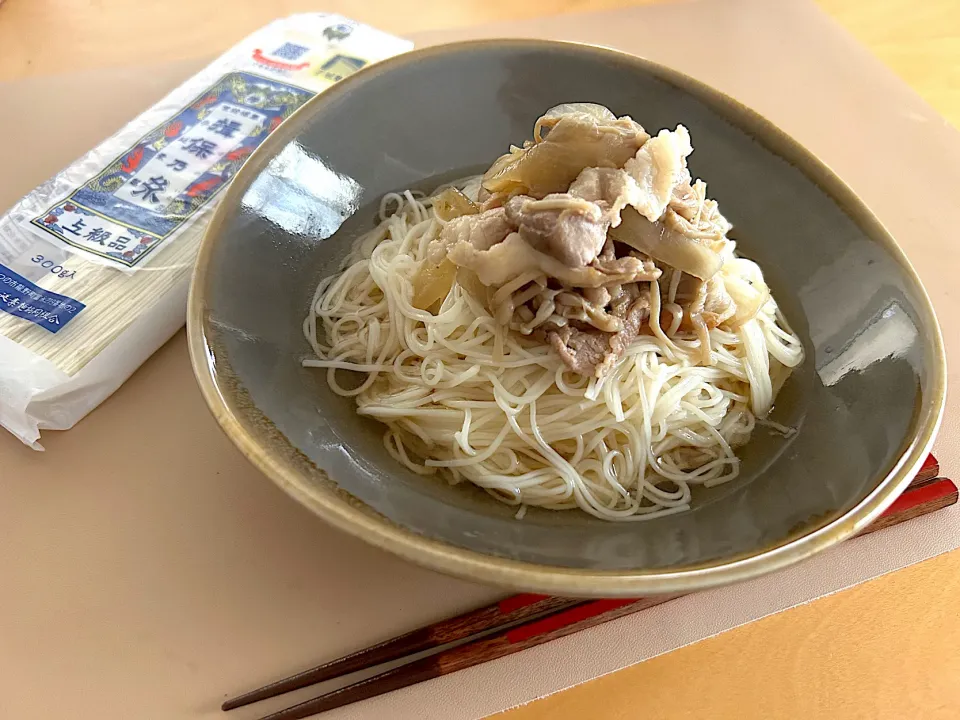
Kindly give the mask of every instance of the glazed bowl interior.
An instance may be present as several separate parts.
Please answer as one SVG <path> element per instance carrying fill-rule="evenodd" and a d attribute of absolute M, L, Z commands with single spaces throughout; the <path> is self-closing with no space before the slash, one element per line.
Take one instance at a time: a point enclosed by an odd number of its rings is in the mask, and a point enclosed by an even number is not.
<path fill-rule="evenodd" d="M 619 595 L 686 590 L 749 577 L 793 562 L 852 534 L 892 501 L 928 449 L 942 408 L 944 375 L 939 333 L 927 297 L 897 247 L 858 199 L 820 163 L 761 117 L 695 81 L 647 61 L 592 47 L 531 41 L 496 41 L 453 45 L 417 52 L 366 69 L 316 98 L 272 135 L 236 177 L 207 232 L 192 290 L 189 318 L 191 348 L 200 385 L 217 418 L 241 449 L 281 487 L 335 525 L 409 559 L 477 580 L 571 595 Z M 531 509 L 524 519 L 477 488 L 413 474 L 396 463 L 384 449 L 381 426 L 356 414 L 353 400 L 332 394 L 321 371 L 300 367 L 311 351 L 300 330 L 318 280 L 334 273 L 358 234 L 373 227 L 382 194 L 407 188 L 430 189 L 444 179 L 471 174 L 529 136 L 535 119 L 553 105 L 570 101 L 595 101 L 634 118 L 652 132 L 682 123 L 690 130 L 696 152 L 688 159 L 693 176 L 702 178 L 734 228 L 739 253 L 758 261 L 784 313 L 803 341 L 807 358 L 778 397 L 772 420 L 796 430 L 790 438 L 761 426 L 741 452 L 742 472 L 735 482 L 695 492 L 691 511 L 642 522 L 611 523 L 578 512 Z"/>

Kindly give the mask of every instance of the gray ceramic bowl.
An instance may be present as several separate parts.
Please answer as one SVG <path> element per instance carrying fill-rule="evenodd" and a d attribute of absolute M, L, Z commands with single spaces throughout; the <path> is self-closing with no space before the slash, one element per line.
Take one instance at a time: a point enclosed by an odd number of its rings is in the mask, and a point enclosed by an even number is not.
<path fill-rule="evenodd" d="M 188 309 L 191 354 L 203 394 L 223 428 L 251 461 L 292 496 L 339 528 L 416 563 L 473 580 L 570 596 L 624 596 L 694 590 L 774 571 L 845 539 L 876 517 L 907 484 L 931 445 L 945 399 L 945 367 L 941 338 L 929 301 L 901 251 L 869 211 L 823 164 L 760 116 L 689 77 L 637 58 L 594 47 L 534 41 L 485 41 L 415 51 L 364 70 L 312 100 L 268 139 L 235 178 L 209 227 L 201 251 Z M 356 234 L 371 227 L 379 197 L 389 190 L 436 185 L 437 179 L 485 167 L 511 144 L 523 140 L 542 111 L 565 100 L 599 102 L 653 130 L 682 123 L 690 129 L 697 148 L 689 163 L 733 222 L 740 252 L 758 261 L 808 351 L 806 362 L 783 389 L 774 419 L 800 429 L 789 442 L 760 430 L 742 451 L 742 477 L 733 483 L 696 493 L 691 512 L 640 523 L 612 524 L 575 512 L 530 511 L 524 520 L 479 490 L 409 474 L 385 453 L 381 427 L 355 415 L 352 402 L 329 392 L 322 372 L 300 368 L 309 351 L 300 329 L 317 281 L 333 272 Z"/>

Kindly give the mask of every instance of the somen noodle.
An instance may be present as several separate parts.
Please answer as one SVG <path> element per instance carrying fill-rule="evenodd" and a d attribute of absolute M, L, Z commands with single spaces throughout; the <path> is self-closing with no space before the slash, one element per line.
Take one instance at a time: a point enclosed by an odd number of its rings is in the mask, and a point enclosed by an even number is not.
<path fill-rule="evenodd" d="M 689 509 L 692 488 L 729 482 L 740 473 L 735 449 L 749 439 L 758 418 L 766 417 L 785 378 L 804 359 L 800 342 L 788 328 L 755 263 L 733 255 L 733 242 L 724 238 L 722 276 L 731 305 L 743 306 L 752 291 L 759 298 L 752 314 L 734 325 L 732 310 L 723 321 L 697 323 L 686 287 L 700 280 L 654 258 L 656 279 L 643 281 L 644 325 L 621 349 L 584 371 L 572 355 L 583 346 L 546 337 L 572 325 L 610 339 L 627 321 L 587 308 L 594 326 L 560 316 L 569 288 L 530 272 L 485 290 L 475 277 L 462 272 L 448 276 L 434 302 L 417 300 L 426 273 L 437 266 L 435 249 L 456 219 L 441 189 L 426 198 L 406 191 L 383 196 L 378 227 L 359 239 L 340 272 L 320 282 L 303 329 L 317 356 L 304 360 L 304 366 L 326 368 L 328 385 L 338 394 L 355 398 L 358 413 L 385 424 L 384 443 L 391 456 L 415 473 L 472 482 L 525 514 L 527 505 L 560 510 L 576 508 L 606 520 L 642 520 Z M 482 202 L 480 178 L 455 183 L 470 204 Z M 697 182 L 694 201 L 704 204 L 705 190 Z M 498 207 L 487 191 L 486 207 Z"/>

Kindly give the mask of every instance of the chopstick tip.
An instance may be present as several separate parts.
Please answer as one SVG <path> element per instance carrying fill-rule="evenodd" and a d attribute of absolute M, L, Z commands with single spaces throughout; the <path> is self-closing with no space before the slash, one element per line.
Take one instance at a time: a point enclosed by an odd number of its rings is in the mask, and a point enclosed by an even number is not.
<path fill-rule="evenodd" d="M 223 702 L 221 706 L 221 711 L 228 711 L 251 704 L 256 701 L 253 693 L 249 693 L 231 698 Z"/>

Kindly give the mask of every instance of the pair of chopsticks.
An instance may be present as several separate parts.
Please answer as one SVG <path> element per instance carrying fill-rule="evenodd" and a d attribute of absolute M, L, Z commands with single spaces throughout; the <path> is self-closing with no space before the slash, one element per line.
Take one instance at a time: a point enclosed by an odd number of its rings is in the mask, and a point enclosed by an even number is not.
<path fill-rule="evenodd" d="M 444 649 L 267 716 L 261 720 L 296 720 L 376 696 L 505 656 L 675 599 L 680 595 L 634 599 L 586 600 L 561 598 L 530 594 L 519 594 L 483 608 L 421 628 L 234 698 L 224 703 L 222 709 L 227 711 L 351 673 L 459 642 L 458 646 Z M 959 489 L 951 480 L 939 477 L 939 464 L 931 454 L 904 493 L 873 523 L 860 534 L 867 534 L 956 503 Z"/>

